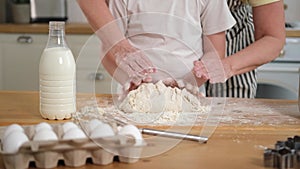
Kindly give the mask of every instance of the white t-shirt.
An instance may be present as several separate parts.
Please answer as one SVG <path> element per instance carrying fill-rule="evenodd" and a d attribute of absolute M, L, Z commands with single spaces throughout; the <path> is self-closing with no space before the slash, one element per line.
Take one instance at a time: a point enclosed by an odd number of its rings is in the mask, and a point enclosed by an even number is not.
<path fill-rule="evenodd" d="M 226 0 L 109 0 L 109 8 L 116 19 L 121 18 L 119 24 L 132 45 L 141 50 L 143 50 L 156 67 L 167 76 L 171 76 L 176 79 L 180 79 L 189 72 L 190 72 L 193 66 L 193 61 L 198 60 L 202 55 L 202 35 L 209 35 L 227 30 L 235 24 L 235 21 L 228 8 Z M 157 77 L 160 79 L 165 77 Z"/>

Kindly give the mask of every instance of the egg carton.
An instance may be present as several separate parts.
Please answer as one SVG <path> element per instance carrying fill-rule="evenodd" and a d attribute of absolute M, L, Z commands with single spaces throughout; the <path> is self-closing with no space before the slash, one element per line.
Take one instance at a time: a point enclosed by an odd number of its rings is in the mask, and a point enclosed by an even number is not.
<path fill-rule="evenodd" d="M 122 135 L 116 135 L 114 136 L 91 139 L 89 137 L 77 139 L 70 139 L 64 140 L 62 139 L 63 131 L 61 124 L 52 124 L 53 130 L 58 135 L 58 140 L 38 141 L 32 140 L 35 132 L 34 125 L 28 126 L 22 126 L 26 135 L 28 136 L 29 140 L 20 146 L 17 152 L 13 153 L 8 153 L 3 150 L 3 134 L 6 127 L 0 127 L 0 133 L 2 133 L 1 142 L 1 147 L 0 152 L 6 169 L 24 169 L 29 168 L 30 163 L 34 163 L 37 168 L 52 168 L 57 167 L 59 161 L 63 160 L 65 166 L 74 167 L 79 167 L 85 165 L 88 159 L 91 159 L 92 163 L 96 165 L 107 165 L 114 162 L 114 158 L 116 155 L 121 163 L 134 163 L 139 160 L 143 148 L 146 144 L 145 143 L 136 145 L 134 139 L 130 137 Z"/>

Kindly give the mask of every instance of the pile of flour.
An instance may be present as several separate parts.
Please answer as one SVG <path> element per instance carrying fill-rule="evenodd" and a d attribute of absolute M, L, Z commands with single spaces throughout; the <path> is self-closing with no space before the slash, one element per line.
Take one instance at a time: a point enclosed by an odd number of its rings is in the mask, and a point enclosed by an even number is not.
<path fill-rule="evenodd" d="M 96 119 L 94 118 L 106 119 L 114 121 L 115 119 L 127 123 L 131 123 L 139 125 L 170 125 L 187 126 L 198 125 L 199 120 L 203 120 L 210 111 L 211 107 L 201 98 L 201 105 L 198 98 L 185 89 L 174 88 L 165 86 L 161 80 L 155 84 L 151 83 L 145 83 L 135 90 L 130 91 L 126 98 L 116 108 L 116 105 L 111 105 L 102 98 L 101 100 L 103 107 L 99 107 L 94 101 L 90 102 L 82 101 L 86 106 L 82 109 L 80 114 L 82 119 Z"/>
<path fill-rule="evenodd" d="M 127 113 L 147 113 L 170 112 L 196 112 L 204 109 L 201 106 L 198 98 L 185 89 L 174 88 L 165 86 L 161 80 L 155 84 L 151 83 L 145 83 L 140 86 L 135 90 L 130 91 L 126 98 L 122 102 L 119 106 L 119 109 Z"/>

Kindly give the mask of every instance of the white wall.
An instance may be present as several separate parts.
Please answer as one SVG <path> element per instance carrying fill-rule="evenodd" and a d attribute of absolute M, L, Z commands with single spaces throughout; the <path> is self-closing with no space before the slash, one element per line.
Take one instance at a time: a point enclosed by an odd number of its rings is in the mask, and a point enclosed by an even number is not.
<path fill-rule="evenodd" d="M 286 8 L 285 13 L 286 17 L 285 17 L 287 22 L 300 22 L 300 0 L 284 0 L 284 2 L 287 6 L 287 10 Z"/>

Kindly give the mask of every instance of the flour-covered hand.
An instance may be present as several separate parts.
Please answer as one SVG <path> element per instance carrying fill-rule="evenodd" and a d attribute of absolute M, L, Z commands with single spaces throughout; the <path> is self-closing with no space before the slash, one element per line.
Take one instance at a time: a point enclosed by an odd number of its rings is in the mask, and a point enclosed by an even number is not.
<path fill-rule="evenodd" d="M 203 83 L 199 81 L 199 78 L 196 78 L 193 72 L 193 71 L 190 72 L 185 75 L 185 76 L 180 79 L 179 79 L 176 81 L 179 88 L 181 89 L 185 88 L 188 91 L 193 94 L 198 94 L 199 92 L 199 86 L 201 86 L 200 83 L 203 84 Z"/>
<path fill-rule="evenodd" d="M 210 83 L 224 83 L 228 78 L 227 74 L 224 68 L 224 66 L 221 59 L 217 53 L 216 51 L 211 51 L 204 54 L 200 61 L 196 61 L 195 67 L 197 70 L 194 69 L 196 73 L 195 73 L 197 77 L 201 77 L 202 76 L 208 79 Z"/>
<path fill-rule="evenodd" d="M 128 43 L 120 42 L 122 43 L 118 44 L 114 47 L 112 52 L 115 58 L 115 62 L 118 68 L 127 74 L 128 79 L 126 81 L 124 85 L 124 88 L 129 89 L 132 85 L 134 86 L 138 86 L 143 82 L 151 82 L 152 80 L 150 74 L 155 72 L 155 69 L 152 63 L 142 51 L 135 48 Z"/>

